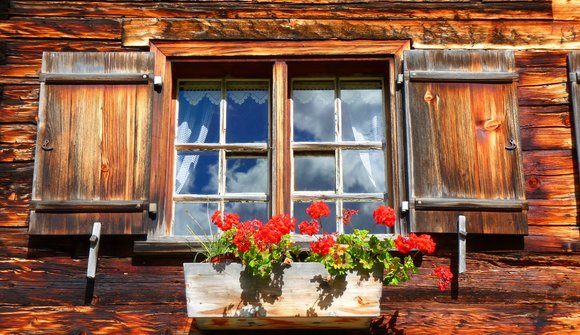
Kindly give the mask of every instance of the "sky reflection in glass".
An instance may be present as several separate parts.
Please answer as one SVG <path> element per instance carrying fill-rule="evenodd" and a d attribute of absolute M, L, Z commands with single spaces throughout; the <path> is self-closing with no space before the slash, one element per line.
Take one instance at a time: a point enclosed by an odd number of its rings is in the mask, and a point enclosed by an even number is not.
<path fill-rule="evenodd" d="M 235 193 L 260 192 L 267 193 L 267 178 L 268 174 L 267 165 L 267 159 L 263 158 L 228 158 L 226 162 L 227 169 L 226 174 L 226 192 Z"/>
<path fill-rule="evenodd" d="M 385 180 L 384 157 L 383 151 L 373 150 L 342 150 L 343 160 L 343 188 L 345 193 L 380 193 L 385 192 Z"/>
<path fill-rule="evenodd" d="M 379 81 L 341 81 L 341 88 L 342 130 L 342 140 L 347 141 L 383 141 L 383 98 L 382 83 Z"/>
<path fill-rule="evenodd" d="M 269 219 L 268 212 L 267 204 L 262 202 L 225 202 L 225 213 L 235 213 L 240 215 L 240 221 L 246 221 L 256 219 L 265 222 Z"/>
<path fill-rule="evenodd" d="M 335 107 L 335 94 L 333 81 L 294 81 L 292 90 L 293 112 L 293 138 L 295 142 L 335 141 L 335 117 L 334 113 Z"/>
<path fill-rule="evenodd" d="M 269 85 L 267 81 L 251 82 L 227 82 L 227 108 L 226 143 L 263 143 L 268 141 L 268 131 Z"/>
<path fill-rule="evenodd" d="M 185 171 L 189 173 L 183 178 L 176 176 L 175 192 L 178 194 L 218 194 L 218 152 L 203 151 L 197 152 L 178 152 L 176 159 L 176 172 Z M 187 166 L 183 169 L 181 167 L 185 164 Z"/>
<path fill-rule="evenodd" d="M 175 213 L 173 229 L 174 229 L 174 235 L 178 236 L 195 234 L 198 235 L 209 235 L 217 233 L 217 228 L 211 221 L 211 216 L 218 208 L 218 203 L 201 203 L 179 202 L 175 204 Z"/>
<path fill-rule="evenodd" d="M 295 191 L 335 191 L 335 161 L 334 156 L 316 156 L 296 155 L 294 158 L 294 169 Z"/>

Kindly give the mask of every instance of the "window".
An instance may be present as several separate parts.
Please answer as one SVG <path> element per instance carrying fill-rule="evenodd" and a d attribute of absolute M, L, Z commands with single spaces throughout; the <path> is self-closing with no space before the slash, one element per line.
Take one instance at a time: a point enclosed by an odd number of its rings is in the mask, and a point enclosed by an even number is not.
<path fill-rule="evenodd" d="M 203 74 L 199 77 L 185 78 L 178 74 L 175 98 L 175 140 L 172 235 L 179 236 L 194 234 L 204 235 L 216 232 L 209 219 L 216 209 L 240 214 L 242 220 L 254 219 L 267 220 L 273 213 L 272 194 L 291 194 L 281 201 L 284 207 L 300 221 L 306 219 L 305 208 L 313 201 L 327 201 L 332 212 L 329 218 L 322 220 L 324 232 L 342 231 L 345 226 L 341 223 L 343 209 L 357 209 L 359 213 L 346 228 L 370 228 L 374 208 L 388 200 L 386 166 L 389 159 L 386 148 L 386 127 L 387 103 L 385 85 L 388 60 L 369 60 L 362 58 L 354 62 L 348 59 L 336 61 L 277 59 L 277 63 L 288 67 L 288 78 L 283 82 L 285 103 L 275 112 L 278 119 L 288 115 L 285 129 L 276 129 L 272 126 L 273 92 L 270 79 L 274 74 L 274 62 L 264 62 L 258 65 L 239 60 L 229 60 L 220 65 L 190 62 L 178 65 L 180 72 Z M 242 66 L 250 68 L 262 67 L 270 72 L 268 78 L 249 77 L 238 69 Z M 275 173 L 285 173 L 291 183 L 276 183 Z M 273 159 L 272 152 L 282 153 L 283 158 Z M 387 233 L 386 228 L 374 233 Z"/>
<path fill-rule="evenodd" d="M 269 143 L 270 86 L 268 80 L 234 79 L 202 80 L 185 79 L 179 81 L 177 97 L 177 120 L 175 138 L 175 180 L 173 196 L 174 206 L 173 235 L 208 234 L 214 231 L 209 219 L 212 213 L 218 209 L 238 213 L 245 220 L 257 218 L 263 220 L 268 218 L 267 200 L 269 196 L 268 177 Z"/>
<path fill-rule="evenodd" d="M 197 234 L 207 234 L 210 228 L 190 228 L 184 222 L 192 215 L 203 221 L 217 208 L 241 213 L 249 218 L 294 212 L 298 215 L 309 201 L 322 199 L 334 205 L 334 220 L 326 221 L 328 232 L 345 229 L 340 223 L 341 209 L 361 209 L 359 225 L 363 226 L 376 203 L 387 203 L 399 211 L 394 233 L 423 232 L 455 232 L 458 215 L 466 215 L 468 233 L 497 234 L 525 234 L 528 228 L 517 107 L 517 76 L 513 52 L 501 50 L 410 50 L 410 41 L 241 41 L 151 42 L 151 52 L 111 53 L 107 52 L 43 53 L 37 145 L 30 222 L 30 234 L 90 234 L 93 222 L 101 221 L 103 234 L 125 234 L 146 235 L 147 240 L 134 243 L 136 252 L 189 252 L 181 237 L 191 229 Z M 162 85 L 154 84 L 154 77 L 159 77 Z"/>

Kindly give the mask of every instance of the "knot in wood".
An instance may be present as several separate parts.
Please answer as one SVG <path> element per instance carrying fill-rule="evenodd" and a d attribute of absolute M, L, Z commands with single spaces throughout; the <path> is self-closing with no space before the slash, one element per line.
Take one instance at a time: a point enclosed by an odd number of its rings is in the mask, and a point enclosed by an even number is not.
<path fill-rule="evenodd" d="M 109 171 L 109 169 L 108 164 L 105 163 L 101 165 L 101 172 L 104 172 L 105 173 Z"/>
<path fill-rule="evenodd" d="M 484 124 L 484 129 L 487 131 L 494 131 L 499 128 L 502 124 L 502 121 L 496 120 L 490 119 L 492 120 L 487 120 Z"/>
<path fill-rule="evenodd" d="M 433 94 L 429 90 L 427 91 L 426 92 L 424 96 L 424 101 L 428 103 L 431 103 L 434 99 L 435 98 Z"/>

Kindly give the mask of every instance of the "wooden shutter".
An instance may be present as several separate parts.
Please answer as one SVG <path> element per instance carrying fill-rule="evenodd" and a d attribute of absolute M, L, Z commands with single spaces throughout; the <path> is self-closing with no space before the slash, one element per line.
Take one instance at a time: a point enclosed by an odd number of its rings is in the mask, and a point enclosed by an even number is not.
<path fill-rule="evenodd" d="M 146 233 L 144 223 L 147 218 L 148 200 L 151 103 L 154 91 L 152 82 L 153 54 L 145 52 L 107 53 L 89 52 L 52 52 L 43 54 L 38 129 L 30 225 L 30 234 L 90 234 L 94 221 L 102 222 L 102 234 L 137 234 Z"/>
<path fill-rule="evenodd" d="M 527 214 L 517 108 L 515 60 L 511 51 L 411 50 L 404 54 L 405 111 L 407 126 L 407 151 L 411 230 L 422 232 L 456 232 L 458 215 L 465 215 L 468 233 L 527 234 Z"/>

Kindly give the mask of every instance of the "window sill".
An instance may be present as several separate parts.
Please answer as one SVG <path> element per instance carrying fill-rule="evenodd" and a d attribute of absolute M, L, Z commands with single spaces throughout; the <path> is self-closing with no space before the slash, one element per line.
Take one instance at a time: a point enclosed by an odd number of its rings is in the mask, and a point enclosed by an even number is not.
<path fill-rule="evenodd" d="M 202 244 L 196 237 L 190 236 L 181 236 L 179 237 L 166 237 L 153 240 L 137 241 L 134 242 L 133 253 L 136 255 L 155 255 L 159 256 L 166 255 L 190 255 L 204 251 Z M 316 237 L 310 236 L 298 235 L 294 235 L 293 238 L 296 243 L 304 250 L 308 250 L 310 242 L 314 241 Z M 382 238 L 392 238 L 395 236 L 391 234 L 376 234 L 377 237 Z"/>

